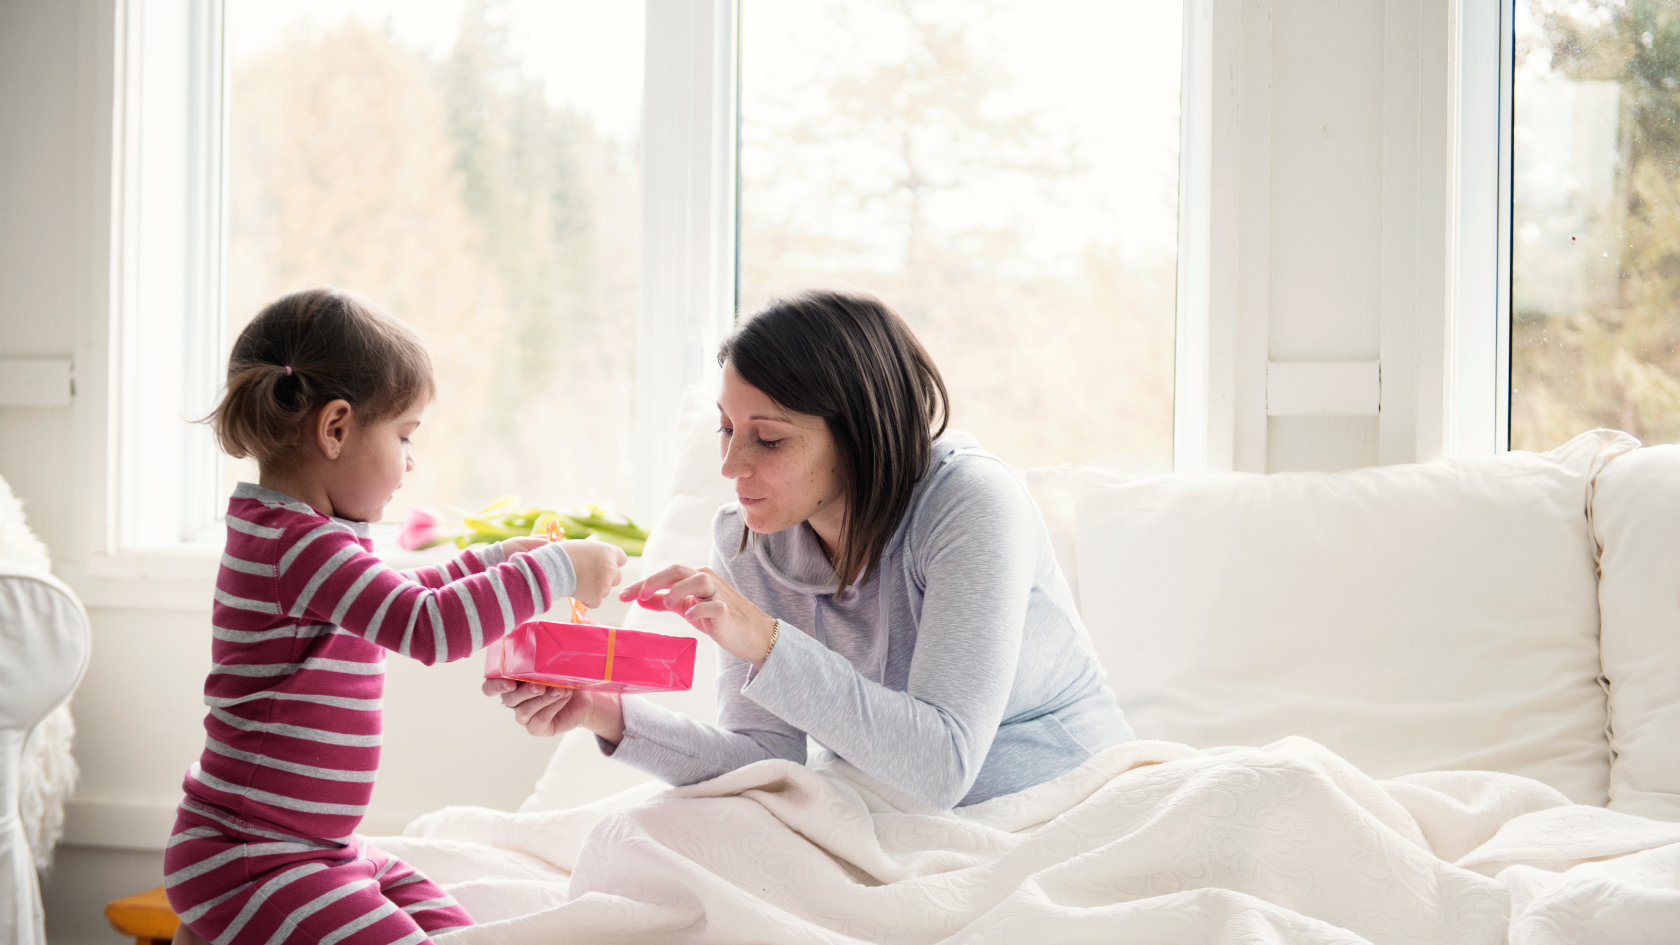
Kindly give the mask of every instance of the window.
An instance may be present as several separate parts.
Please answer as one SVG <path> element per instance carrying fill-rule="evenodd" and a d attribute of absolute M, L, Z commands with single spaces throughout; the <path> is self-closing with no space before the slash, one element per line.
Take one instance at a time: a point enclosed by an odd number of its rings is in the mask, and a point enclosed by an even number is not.
<path fill-rule="evenodd" d="M 227 323 L 228 344 L 259 307 L 288 290 L 330 283 L 364 293 L 419 330 L 432 354 L 441 391 L 416 439 L 417 467 L 386 514 L 399 517 L 407 504 L 480 506 L 510 491 L 550 505 L 605 501 L 629 508 L 635 479 L 632 443 L 638 278 L 643 12 L 640 3 L 329 0 L 300 4 L 229 0 L 226 16 L 227 109 Z M 229 464 L 233 480 L 255 475 L 248 463 Z"/>
<path fill-rule="evenodd" d="M 215 404 L 233 337 L 263 303 L 291 288 L 330 282 L 365 293 L 420 329 L 435 356 L 441 395 L 421 435 L 420 467 L 387 515 L 399 517 L 410 502 L 473 506 L 514 490 L 540 503 L 613 502 L 649 524 L 658 518 L 673 464 L 671 438 L 683 385 L 706 382 L 706 360 L 733 311 L 733 262 L 717 250 L 734 244 L 734 2 L 688 0 L 647 21 L 642 3 L 593 4 L 582 0 L 321 0 L 277 5 L 250 0 L 152 0 L 118 6 L 109 324 L 93 325 L 108 367 L 84 384 L 95 419 L 82 441 L 90 458 L 87 576 L 101 580 L 205 580 L 231 481 L 251 476 L 250 464 L 224 462 L 205 427 L 188 424 Z M 658 158 L 641 161 L 649 134 Z M 119 597 L 139 584 L 109 585 Z"/>
<path fill-rule="evenodd" d="M 1171 465 L 1181 5 L 1175 2 L 830 3 L 705 0 L 593 3 L 582 0 L 150 0 L 120 7 L 115 157 L 109 415 L 102 413 L 90 507 L 89 577 L 204 580 L 229 484 L 252 470 L 220 459 L 205 429 L 185 424 L 213 406 L 234 336 L 262 304 L 290 288 L 331 282 L 366 294 L 421 330 L 436 358 L 441 395 L 420 435 L 419 466 L 389 515 L 412 503 L 474 505 L 513 491 L 540 502 L 613 501 L 652 525 L 675 462 L 671 434 L 683 385 L 715 380 L 710 356 L 735 315 L 786 289 L 839 282 L 879 293 L 909 315 L 946 373 L 956 402 L 955 423 L 1019 466 L 1074 460 L 1136 469 Z"/>
<path fill-rule="evenodd" d="M 1651 0 L 1602 0 L 1570 3 L 1516 0 L 1513 80 L 1510 442 L 1513 448 L 1544 450 L 1596 425 L 1623 429 L 1650 443 L 1680 441 L 1680 185 L 1675 172 L 1680 156 L 1680 18 L 1673 4 Z"/>
<path fill-rule="evenodd" d="M 741 15 L 740 292 L 744 315 L 778 294 L 820 284 L 874 292 L 905 315 L 938 363 L 952 393 L 954 424 L 1018 467 L 1077 461 L 1130 469 L 1169 469 L 1172 462 L 1174 334 L 1182 7 L 1157 0 L 1004 0 L 993 4 L 791 0 L 745 0 Z"/>

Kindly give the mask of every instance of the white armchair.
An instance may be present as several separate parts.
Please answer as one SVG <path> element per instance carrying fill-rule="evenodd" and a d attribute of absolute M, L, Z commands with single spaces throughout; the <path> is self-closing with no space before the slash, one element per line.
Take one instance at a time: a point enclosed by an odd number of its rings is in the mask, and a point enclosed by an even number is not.
<path fill-rule="evenodd" d="M 90 630 L 85 610 L 70 589 L 46 572 L 0 560 L 0 945 L 45 945 L 43 914 L 36 877 L 36 862 L 20 807 L 23 785 L 25 747 L 31 733 L 70 698 L 86 670 L 90 648 Z"/>

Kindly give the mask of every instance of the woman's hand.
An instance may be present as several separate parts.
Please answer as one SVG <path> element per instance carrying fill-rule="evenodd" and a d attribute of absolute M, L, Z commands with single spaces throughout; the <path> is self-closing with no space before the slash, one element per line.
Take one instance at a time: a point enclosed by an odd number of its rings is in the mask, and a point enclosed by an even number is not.
<path fill-rule="evenodd" d="M 617 694 L 549 686 L 503 678 L 488 678 L 481 685 L 485 696 L 500 697 L 503 704 L 513 709 L 515 720 L 534 736 L 554 736 L 581 726 L 615 745 L 623 739 L 622 705 Z"/>
<path fill-rule="evenodd" d="M 680 565 L 673 565 L 624 589 L 619 596 L 620 601 L 633 601 L 646 609 L 670 611 L 681 615 L 694 627 L 707 635 L 726 651 L 761 669 L 770 649 L 775 622 L 709 568 L 695 569 Z"/>

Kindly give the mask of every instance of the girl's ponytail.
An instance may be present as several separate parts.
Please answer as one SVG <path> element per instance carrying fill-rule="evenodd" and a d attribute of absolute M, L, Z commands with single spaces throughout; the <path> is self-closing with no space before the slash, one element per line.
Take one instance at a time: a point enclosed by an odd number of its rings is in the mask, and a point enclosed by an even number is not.
<path fill-rule="evenodd" d="M 235 458 L 253 457 L 262 462 L 272 462 L 301 428 L 304 413 L 296 387 L 291 391 L 282 391 L 282 383 L 300 376 L 287 373 L 286 366 L 262 363 L 255 363 L 229 374 L 225 395 L 209 419 L 223 451 Z"/>
<path fill-rule="evenodd" d="M 361 298 L 331 287 L 296 291 L 266 306 L 241 333 L 230 357 L 225 395 L 205 421 L 211 425 L 223 450 L 233 458 L 253 457 L 263 466 L 284 465 L 316 410 L 333 400 L 342 399 L 352 406 L 355 419 L 364 424 L 404 410 L 419 397 L 431 397 L 436 392 L 430 361 L 419 338 L 406 325 Z"/>

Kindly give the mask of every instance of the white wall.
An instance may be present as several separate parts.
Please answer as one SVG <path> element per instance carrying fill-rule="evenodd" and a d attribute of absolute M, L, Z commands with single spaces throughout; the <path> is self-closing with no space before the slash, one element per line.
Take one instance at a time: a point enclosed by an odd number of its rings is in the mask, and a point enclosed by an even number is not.
<path fill-rule="evenodd" d="M 1207 317 L 1214 333 L 1206 352 L 1210 411 L 1206 467 L 1242 471 L 1327 470 L 1430 459 L 1440 455 L 1441 369 L 1448 273 L 1449 60 L 1456 0 L 1197 0 L 1208 25 L 1209 187 L 1212 195 L 1205 239 L 1210 281 Z M 1380 389 L 1353 399 L 1381 405 L 1372 415 L 1279 415 L 1279 403 L 1268 403 L 1268 374 L 1294 365 L 1380 363 Z M 1333 386 L 1322 393 L 1329 400 L 1346 399 Z"/>
<path fill-rule="evenodd" d="M 99 13 L 82 3 L 0 2 L 0 128 L 6 129 L 0 152 L 0 358 L 72 358 L 80 315 L 78 188 L 83 153 L 94 150 L 82 135 L 85 117 L 78 109 L 79 100 L 100 77 L 89 21 Z M 0 473 L 24 501 L 34 529 L 57 555 L 69 546 L 74 499 L 68 467 L 73 453 L 73 408 L 0 408 Z M 72 888 L 102 893 L 115 888 L 146 889 L 161 872 L 161 853 L 137 852 L 90 857 L 88 862 L 59 861 L 62 868 L 48 878 L 49 934 L 52 940 L 93 941 L 100 932 L 99 902 L 68 894 Z M 103 674 L 108 665 L 98 644 L 114 632 L 124 636 L 123 614 L 92 612 L 97 634 L 94 670 Z M 84 769 L 99 770 L 105 759 L 89 751 L 85 734 L 76 751 Z M 138 676 L 124 685 L 126 692 L 146 693 L 155 689 Z M 107 925 L 106 941 L 118 941 Z M 83 690 L 97 703 L 97 690 Z"/>
<path fill-rule="evenodd" d="M 32 526 L 89 605 L 94 638 L 91 667 L 72 704 L 79 732 L 75 752 L 83 774 L 67 822 L 68 843 L 46 885 L 48 933 L 56 944 L 120 940 L 100 913 L 108 899 L 161 884 L 161 855 L 185 768 L 203 748 L 201 686 L 208 664 L 209 583 L 204 579 L 130 584 L 89 578 L 78 559 L 88 505 L 75 469 L 91 461 L 77 430 L 91 408 L 83 376 L 75 406 L 59 408 L 0 407 L 0 473 L 23 500 Z M 116 7 L 112 0 L 5 0 L 0 3 L 0 265 L 0 358 L 74 359 L 84 374 L 101 354 L 104 339 L 89 337 L 104 321 L 104 277 L 110 187 L 111 93 Z M 511 723 L 506 710 L 479 695 L 480 663 L 471 659 L 433 669 L 393 660 L 387 683 L 385 749 L 367 832 L 396 833 L 411 816 L 452 803 L 515 809 L 541 775 L 556 742 L 534 740 Z"/>
<path fill-rule="evenodd" d="M 1214 323 L 1226 325 L 1222 368 L 1230 399 L 1225 456 L 1237 470 L 1334 469 L 1431 457 L 1438 452 L 1443 309 L 1446 287 L 1448 47 L 1455 0 L 1211 0 L 1216 26 L 1214 161 L 1221 212 L 1214 215 Z M 93 665 L 75 703 L 83 777 L 68 829 L 73 843 L 47 887 L 49 932 L 55 942 L 117 940 L 98 915 L 107 898 L 160 883 L 161 848 L 183 771 L 202 745 L 199 691 L 207 660 L 208 581 L 203 577 L 118 582 L 87 577 L 77 550 L 92 513 L 81 468 L 99 460 L 90 393 L 100 390 L 84 376 L 74 407 L 0 409 L 0 472 L 26 502 L 32 524 L 90 604 L 95 636 Z M 0 9 L 0 358 L 74 358 L 85 373 L 104 356 L 107 317 L 116 0 L 2 0 Z M 477 665 L 470 660 L 430 670 L 393 661 L 388 684 L 386 746 L 369 832 L 391 831 L 412 815 L 452 803 L 514 808 L 539 776 L 551 749 L 508 724 L 504 710 L 477 695 Z M 1382 414 L 1374 417 L 1266 416 L 1267 362 L 1371 361 L 1383 362 Z"/>
<path fill-rule="evenodd" d="M 1272 12 L 1269 231 L 1268 356 L 1273 362 L 1372 361 L 1381 357 L 1380 333 L 1383 213 L 1383 113 L 1380 107 L 1383 85 L 1384 5 L 1371 2 L 1276 3 Z M 1272 417 L 1268 418 L 1266 469 L 1359 467 L 1377 463 L 1377 417 Z"/>

